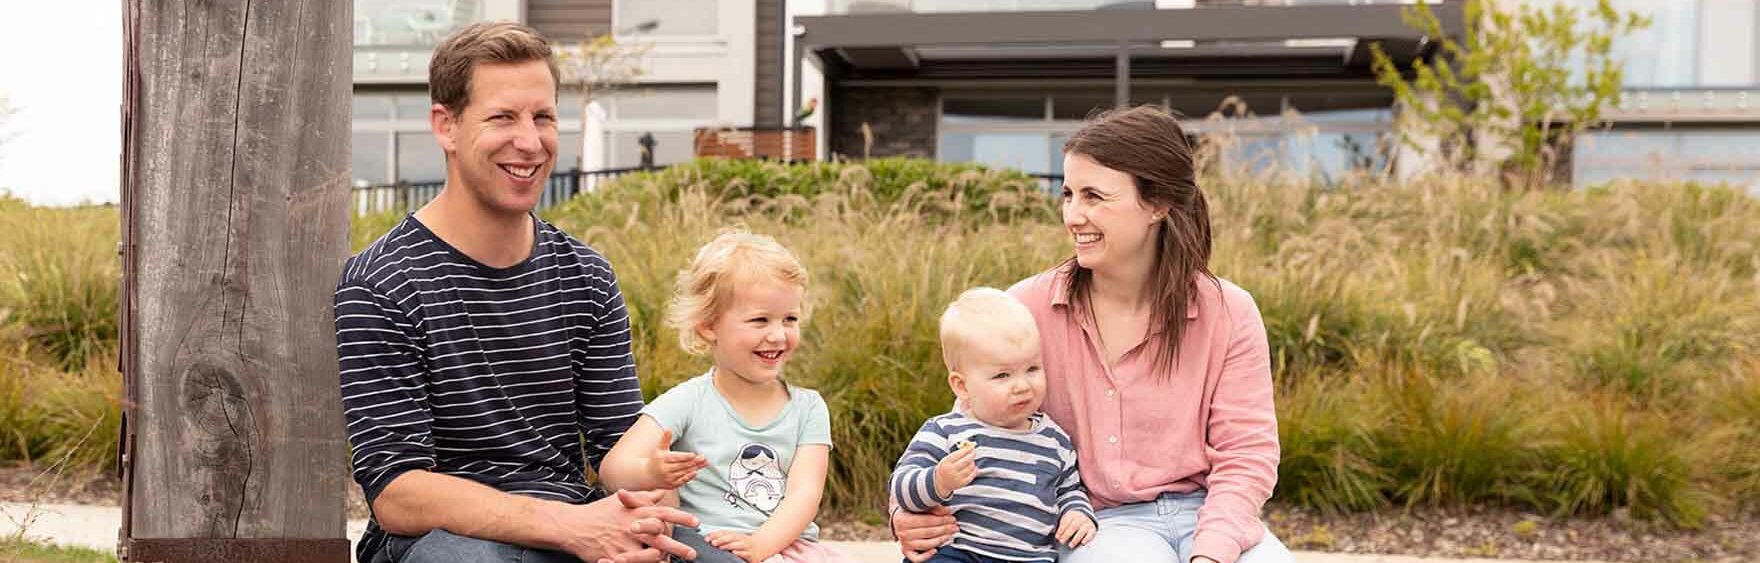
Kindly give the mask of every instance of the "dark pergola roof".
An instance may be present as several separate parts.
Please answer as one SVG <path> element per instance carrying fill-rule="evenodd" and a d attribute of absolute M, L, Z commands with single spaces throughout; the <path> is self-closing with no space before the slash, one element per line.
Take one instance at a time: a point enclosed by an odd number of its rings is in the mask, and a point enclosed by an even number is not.
<path fill-rule="evenodd" d="M 1417 41 L 1424 36 L 1404 23 L 1401 12 L 1409 6 L 1381 4 L 1377 5 L 1249 6 L 1202 6 L 1185 9 L 922 13 L 878 13 L 796 17 L 796 22 L 805 28 L 796 40 L 810 49 L 936 45 L 975 45 L 1143 42 L 1158 42 L 1164 40 L 1233 41 L 1342 38 L 1408 39 Z M 1463 30 L 1461 4 L 1455 1 L 1429 6 L 1439 17 L 1447 33 L 1458 34 Z"/>
<path fill-rule="evenodd" d="M 1404 4 L 1371 5 L 1216 6 L 1170 9 L 933 13 L 860 13 L 796 18 L 796 57 L 803 62 L 809 52 L 817 57 L 831 82 L 955 84 L 988 81 L 1022 81 L 1118 80 L 1122 93 L 1132 81 L 1215 78 L 1225 80 L 1297 79 L 1373 81 L 1368 46 L 1378 42 L 1398 63 L 1432 55 L 1436 44 L 1403 21 Z M 1449 0 L 1429 5 L 1449 35 L 1458 36 L 1464 32 L 1462 3 Z"/>

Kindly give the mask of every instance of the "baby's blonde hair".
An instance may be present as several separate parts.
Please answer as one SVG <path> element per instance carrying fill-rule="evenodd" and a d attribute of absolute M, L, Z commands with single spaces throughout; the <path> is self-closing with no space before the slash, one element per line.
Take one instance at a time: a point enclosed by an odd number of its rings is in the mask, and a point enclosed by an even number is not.
<path fill-rule="evenodd" d="M 1039 336 L 1032 313 L 1017 299 L 1000 290 L 989 287 L 979 287 L 965 291 L 949 305 L 940 319 L 939 332 L 943 358 L 949 371 L 960 371 L 961 362 L 966 360 L 972 347 L 983 341 L 1000 341 L 1010 346 L 1025 346 L 1038 343 Z"/>
<path fill-rule="evenodd" d="M 679 271 L 675 293 L 668 307 L 667 324 L 678 331 L 681 347 L 690 354 L 703 355 L 709 350 L 710 344 L 698 331 L 699 327 L 714 323 L 730 303 L 737 285 L 763 280 L 792 284 L 806 290 L 809 276 L 794 254 L 771 237 L 752 233 L 741 229 L 725 230 L 700 249 L 689 268 Z M 802 298 L 802 322 L 808 312 L 806 300 Z"/>

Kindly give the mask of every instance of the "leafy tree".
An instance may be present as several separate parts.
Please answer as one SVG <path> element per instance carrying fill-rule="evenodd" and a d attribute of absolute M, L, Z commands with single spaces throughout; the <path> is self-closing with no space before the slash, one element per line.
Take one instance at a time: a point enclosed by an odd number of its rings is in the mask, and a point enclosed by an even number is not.
<path fill-rule="evenodd" d="M 579 92 L 580 136 L 580 152 L 576 156 L 576 167 L 584 166 L 589 145 L 587 137 L 588 107 L 594 96 L 606 94 L 633 82 L 643 74 L 642 61 L 650 46 L 646 44 L 626 43 L 620 42 L 610 33 L 587 37 L 580 42 L 577 50 L 562 50 L 557 58 L 563 73 L 563 82 L 577 87 Z"/>
<path fill-rule="evenodd" d="M 1624 65 L 1612 52 L 1613 40 L 1650 24 L 1645 15 L 1616 11 L 1608 0 L 1598 0 L 1594 9 L 1581 9 L 1558 0 L 1548 3 L 1522 3 L 1513 10 L 1496 0 L 1468 0 L 1463 7 L 1465 31 L 1462 37 L 1447 36 L 1436 14 L 1421 2 L 1403 13 L 1406 23 L 1439 43 L 1440 56 L 1433 64 L 1416 59 L 1408 69 L 1401 69 L 1378 44 L 1372 44 L 1373 67 L 1379 83 L 1393 90 L 1401 112 L 1400 134 L 1403 141 L 1418 150 L 1436 148 L 1442 164 L 1465 173 L 1501 173 L 1506 183 L 1524 187 L 1543 185 L 1576 134 L 1600 121 L 1603 108 L 1619 101 Z"/>

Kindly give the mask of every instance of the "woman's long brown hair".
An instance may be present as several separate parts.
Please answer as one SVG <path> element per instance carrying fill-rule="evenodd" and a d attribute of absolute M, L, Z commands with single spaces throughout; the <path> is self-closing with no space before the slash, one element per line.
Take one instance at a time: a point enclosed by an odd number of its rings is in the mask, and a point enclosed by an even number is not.
<path fill-rule="evenodd" d="M 1176 366 L 1188 314 L 1200 277 L 1221 286 L 1209 269 L 1212 241 L 1210 218 L 1206 199 L 1196 183 L 1193 153 L 1188 138 L 1175 117 L 1155 105 L 1111 109 L 1094 116 L 1066 141 L 1063 151 L 1083 155 L 1104 166 L 1130 175 L 1145 206 L 1167 211 L 1155 232 L 1157 253 L 1149 284 L 1152 300 L 1151 326 L 1162 329 L 1154 344 L 1153 366 L 1160 380 L 1168 379 Z M 1071 296 L 1079 314 L 1092 315 L 1090 293 L 1093 282 L 1092 272 L 1080 266 L 1073 255 L 1068 261 L 1073 273 L 1066 278 L 1066 294 Z"/>

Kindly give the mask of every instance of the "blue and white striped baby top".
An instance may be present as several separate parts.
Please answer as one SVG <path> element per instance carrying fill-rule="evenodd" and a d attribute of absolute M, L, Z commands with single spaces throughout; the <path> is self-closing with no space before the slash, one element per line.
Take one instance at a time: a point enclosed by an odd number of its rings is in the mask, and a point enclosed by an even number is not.
<path fill-rule="evenodd" d="M 915 435 L 894 470 L 889 489 L 902 508 L 920 513 L 942 504 L 952 510 L 960 528 L 950 545 L 981 556 L 1013 561 L 1054 563 L 1057 556 L 1054 533 L 1063 514 L 1073 510 L 1094 518 L 1093 509 L 1081 485 L 1074 446 L 1067 433 L 1042 412 L 1032 415 L 1029 429 L 1016 431 L 990 425 L 958 411 L 929 419 Z M 952 445 L 966 440 L 977 444 L 977 474 L 971 483 L 954 491 L 950 498 L 938 498 L 934 488 L 934 466 L 951 451 Z"/>

